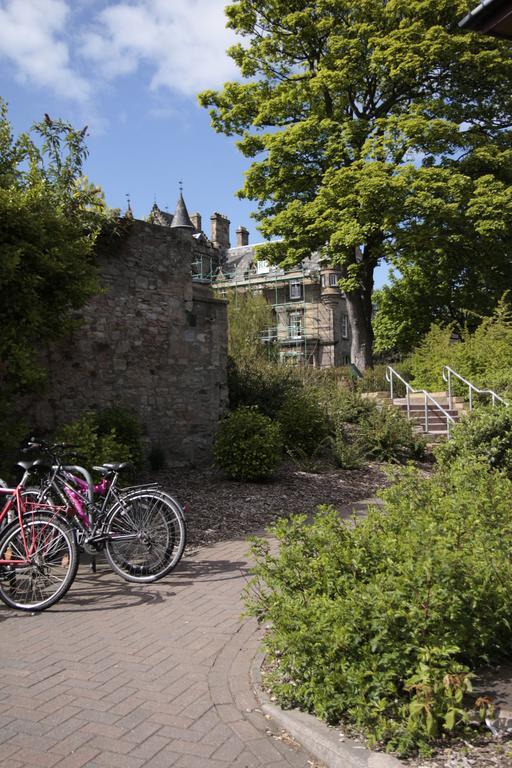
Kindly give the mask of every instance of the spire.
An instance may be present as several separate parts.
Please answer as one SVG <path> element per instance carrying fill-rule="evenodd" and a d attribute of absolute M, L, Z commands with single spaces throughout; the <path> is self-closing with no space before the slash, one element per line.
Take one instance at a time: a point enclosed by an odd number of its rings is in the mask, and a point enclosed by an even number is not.
<path fill-rule="evenodd" d="M 180 182 L 180 193 L 175 212 L 171 226 L 173 228 L 177 228 L 194 230 L 194 226 L 191 221 L 183 198 L 182 189 L 182 182 Z"/>

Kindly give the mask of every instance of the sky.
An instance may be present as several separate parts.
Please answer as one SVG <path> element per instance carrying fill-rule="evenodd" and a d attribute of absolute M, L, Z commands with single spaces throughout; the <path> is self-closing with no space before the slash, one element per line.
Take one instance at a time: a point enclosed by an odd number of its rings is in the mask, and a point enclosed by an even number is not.
<path fill-rule="evenodd" d="M 146 218 L 155 200 L 162 209 L 174 212 L 181 182 L 189 214 L 198 211 L 203 216 L 203 230 L 209 235 L 211 213 L 220 212 L 231 220 L 231 243 L 235 244 L 235 229 L 241 224 L 250 231 L 250 243 L 263 240 L 250 216 L 256 204 L 236 198 L 249 163 L 236 148 L 236 139 L 214 132 L 207 110 L 198 105 L 197 94 L 204 89 L 219 89 L 226 81 L 236 79 L 239 72 L 225 51 L 235 40 L 234 33 L 225 27 L 224 0 L 0 0 L 0 96 L 9 103 L 9 119 L 16 134 L 27 130 L 46 113 L 53 118 L 61 118 L 80 128 L 87 125 L 89 155 L 85 169 L 90 181 L 101 186 L 109 206 L 126 210 L 128 195 L 135 217 Z M 382 283 L 384 271 L 380 270 L 376 284 Z"/>

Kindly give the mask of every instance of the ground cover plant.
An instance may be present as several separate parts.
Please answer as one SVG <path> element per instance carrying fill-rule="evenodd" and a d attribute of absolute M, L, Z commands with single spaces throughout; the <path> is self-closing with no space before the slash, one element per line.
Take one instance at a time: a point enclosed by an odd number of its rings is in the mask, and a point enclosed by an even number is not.
<path fill-rule="evenodd" d="M 304 516 L 279 522 L 270 530 L 280 543 L 278 554 L 271 553 L 268 540 L 253 541 L 254 577 L 245 594 L 249 611 L 271 627 L 264 640 L 271 670 L 268 683 L 283 706 L 299 706 L 333 723 L 344 721 L 364 731 L 370 743 L 406 755 L 418 750 L 425 752 L 433 741 L 467 728 L 468 712 L 465 696 L 470 694 L 472 673 L 479 665 L 510 657 L 512 594 L 512 520 L 510 514 L 511 480 L 502 473 L 492 472 L 484 463 L 464 461 L 426 478 L 410 468 L 384 493 L 385 509 L 370 509 L 368 517 L 354 526 L 342 520 L 332 507 L 321 508 L 310 526 Z"/>

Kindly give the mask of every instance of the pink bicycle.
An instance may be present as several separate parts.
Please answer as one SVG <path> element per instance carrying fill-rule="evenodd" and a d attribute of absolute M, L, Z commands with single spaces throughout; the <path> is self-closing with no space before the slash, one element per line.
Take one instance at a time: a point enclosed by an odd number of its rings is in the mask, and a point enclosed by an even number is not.
<path fill-rule="evenodd" d="M 29 474 L 28 469 L 32 469 L 35 463 L 19 462 L 25 471 L 22 481 L 14 488 L 0 487 L 0 499 L 3 503 L 0 512 L 0 599 L 11 608 L 28 611 L 41 611 L 51 606 L 65 595 L 75 578 L 78 566 L 78 553 L 73 532 L 62 516 L 65 508 L 46 503 L 35 503 L 22 497 Z"/>

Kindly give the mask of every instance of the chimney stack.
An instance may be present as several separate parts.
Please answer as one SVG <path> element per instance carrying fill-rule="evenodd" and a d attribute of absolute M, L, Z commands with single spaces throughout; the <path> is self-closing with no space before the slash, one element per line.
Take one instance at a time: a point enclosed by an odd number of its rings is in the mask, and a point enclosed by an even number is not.
<path fill-rule="evenodd" d="M 230 244 L 229 233 L 230 223 L 229 219 L 225 216 L 219 213 L 214 213 L 211 217 L 211 240 L 214 246 L 224 249 L 230 249 Z"/>
<path fill-rule="evenodd" d="M 190 214 L 190 219 L 193 225 L 196 232 L 196 233 L 200 233 L 202 230 L 202 222 L 201 215 L 198 212 Z"/>
<path fill-rule="evenodd" d="M 244 226 L 239 226 L 236 231 L 237 243 L 237 247 L 246 246 L 249 244 L 249 232 Z"/>

